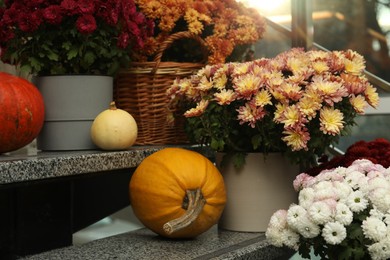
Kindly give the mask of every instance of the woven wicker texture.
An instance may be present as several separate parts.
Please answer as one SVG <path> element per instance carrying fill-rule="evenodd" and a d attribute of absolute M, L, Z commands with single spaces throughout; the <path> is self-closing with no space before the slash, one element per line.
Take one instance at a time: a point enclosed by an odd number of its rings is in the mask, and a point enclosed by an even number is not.
<path fill-rule="evenodd" d="M 196 35 L 186 32 L 179 32 L 168 37 L 160 47 L 154 60 L 149 62 L 135 62 L 131 63 L 130 67 L 122 70 L 118 74 L 115 81 L 114 90 L 114 98 L 118 107 L 130 113 L 136 120 L 138 127 L 138 136 L 135 145 L 153 145 L 176 144 L 189 143 L 184 130 L 184 117 L 177 117 L 173 123 L 168 121 L 167 119 L 171 112 L 175 113 L 175 111 L 169 111 L 168 104 L 168 99 L 166 92 L 176 78 L 182 78 L 187 77 L 195 73 L 200 69 L 205 66 L 205 62 L 193 63 L 171 62 L 161 62 L 162 53 L 171 46 L 176 40 L 187 38 L 193 39 L 197 41 L 204 54 L 206 61 L 207 57 L 207 49 L 202 39 Z"/>

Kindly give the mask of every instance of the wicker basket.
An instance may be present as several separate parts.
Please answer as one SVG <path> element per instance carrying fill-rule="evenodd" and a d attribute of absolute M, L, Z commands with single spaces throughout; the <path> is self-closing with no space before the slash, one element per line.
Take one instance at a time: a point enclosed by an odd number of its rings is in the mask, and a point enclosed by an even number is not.
<path fill-rule="evenodd" d="M 189 32 L 179 32 L 168 37 L 160 47 L 154 60 L 149 62 L 135 62 L 131 63 L 130 67 L 122 70 L 118 74 L 115 81 L 114 90 L 114 98 L 118 107 L 130 113 L 136 120 L 138 127 L 138 136 L 135 145 L 153 145 L 176 144 L 189 143 L 184 130 L 184 117 L 176 118 L 173 123 L 168 122 L 167 118 L 170 113 L 176 111 L 169 111 L 166 92 L 176 78 L 182 78 L 187 77 L 195 73 L 200 69 L 205 66 L 205 62 L 193 63 L 167 62 L 162 62 L 161 59 L 164 51 L 169 48 L 174 41 L 186 38 L 193 39 L 197 41 L 207 61 L 207 49 L 202 39 L 196 35 Z"/>

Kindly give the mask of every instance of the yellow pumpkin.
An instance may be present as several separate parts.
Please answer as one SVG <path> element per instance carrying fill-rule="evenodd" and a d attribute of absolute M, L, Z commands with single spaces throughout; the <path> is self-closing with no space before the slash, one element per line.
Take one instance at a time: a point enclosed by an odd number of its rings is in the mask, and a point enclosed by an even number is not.
<path fill-rule="evenodd" d="M 165 148 L 156 152 L 144 159 L 134 172 L 129 184 L 130 202 L 135 215 L 145 226 L 161 236 L 172 238 L 192 238 L 206 231 L 218 222 L 224 208 L 226 201 L 226 193 L 222 175 L 211 161 L 199 153 L 181 148 Z"/>
<path fill-rule="evenodd" d="M 137 136 L 138 132 L 138 128 L 135 119 L 127 112 L 124 110 L 116 108 L 115 102 L 111 102 L 110 108 L 100 113 L 95 119 L 92 124 L 90 131 L 91 138 L 94 144 L 100 148 L 104 150 L 124 150 L 130 147 L 135 143 Z"/>

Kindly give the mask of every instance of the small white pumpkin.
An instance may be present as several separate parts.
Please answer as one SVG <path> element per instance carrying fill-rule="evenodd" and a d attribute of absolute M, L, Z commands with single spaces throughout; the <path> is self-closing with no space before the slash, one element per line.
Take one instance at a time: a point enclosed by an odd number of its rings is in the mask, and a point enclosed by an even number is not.
<path fill-rule="evenodd" d="M 110 102 L 110 108 L 100 113 L 95 119 L 92 124 L 90 133 L 93 143 L 100 148 L 104 150 L 123 150 L 127 149 L 132 146 L 135 142 L 137 137 L 138 132 L 138 128 L 135 119 L 127 111 L 120 109 L 116 108 L 115 102 Z"/>

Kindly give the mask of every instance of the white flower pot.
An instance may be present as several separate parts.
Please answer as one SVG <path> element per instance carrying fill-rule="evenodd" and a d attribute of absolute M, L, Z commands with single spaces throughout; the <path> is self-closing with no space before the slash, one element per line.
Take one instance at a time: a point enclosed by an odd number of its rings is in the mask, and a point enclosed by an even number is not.
<path fill-rule="evenodd" d="M 108 76 L 88 75 L 66 75 L 64 76 L 50 76 L 38 77 L 33 80 L 35 84 L 43 95 L 45 106 L 45 121 L 41 132 L 37 138 L 37 149 L 51 151 L 55 150 L 88 150 L 97 148 L 93 143 L 90 137 L 90 128 L 94 119 L 99 113 L 108 108 L 110 103 L 113 99 L 113 78 Z"/>
<path fill-rule="evenodd" d="M 222 153 L 217 153 L 217 165 L 221 172 L 224 178 L 227 195 L 227 203 L 220 219 L 219 224 L 220 228 L 233 231 L 250 232 L 265 232 L 272 214 L 279 209 L 287 209 L 290 204 L 297 202 L 297 197 L 298 193 L 293 189 L 293 181 L 299 173 L 299 167 L 291 164 L 288 160 L 278 153 L 271 153 L 264 159 L 263 153 L 249 153 L 246 158 L 246 164 L 239 170 L 236 169 L 231 161 L 227 161 L 223 168 L 221 166 Z"/>

